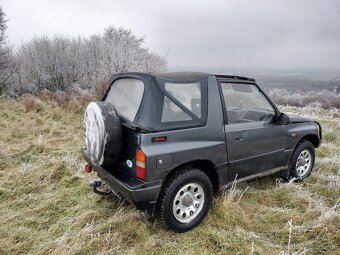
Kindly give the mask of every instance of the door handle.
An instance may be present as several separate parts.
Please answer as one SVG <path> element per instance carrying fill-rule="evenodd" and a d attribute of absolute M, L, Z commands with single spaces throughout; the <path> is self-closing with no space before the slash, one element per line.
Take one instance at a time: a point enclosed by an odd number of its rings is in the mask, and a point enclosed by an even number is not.
<path fill-rule="evenodd" d="M 240 142 L 244 140 L 243 137 L 236 137 L 235 139 L 234 137 L 234 142 Z"/>

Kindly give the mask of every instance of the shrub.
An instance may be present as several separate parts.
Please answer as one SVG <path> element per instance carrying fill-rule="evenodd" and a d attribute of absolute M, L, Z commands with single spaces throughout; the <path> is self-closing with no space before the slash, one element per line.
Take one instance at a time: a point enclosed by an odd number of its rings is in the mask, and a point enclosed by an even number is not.
<path fill-rule="evenodd" d="M 101 100 L 105 94 L 110 84 L 110 79 L 106 79 L 108 78 L 104 79 L 101 79 L 96 83 L 95 88 L 95 97 L 97 100 Z"/>
<path fill-rule="evenodd" d="M 43 106 L 40 100 L 34 96 L 30 94 L 24 94 L 24 95 L 20 97 L 20 101 L 21 101 L 24 107 L 26 112 L 32 111 L 36 111 L 37 112 L 43 110 Z"/>
<path fill-rule="evenodd" d="M 42 91 L 38 96 L 38 98 L 44 101 L 46 101 L 55 102 L 60 108 L 65 109 L 71 111 L 75 113 L 81 113 L 89 102 L 95 100 L 95 96 L 88 90 L 84 90 L 79 87 L 80 86 L 74 85 L 66 92 L 60 91 L 54 92 L 46 90 Z"/>

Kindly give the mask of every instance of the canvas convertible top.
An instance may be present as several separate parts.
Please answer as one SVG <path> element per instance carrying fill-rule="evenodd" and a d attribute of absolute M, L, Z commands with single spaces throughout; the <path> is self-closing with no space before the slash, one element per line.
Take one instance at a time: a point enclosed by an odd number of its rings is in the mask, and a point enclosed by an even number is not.
<path fill-rule="evenodd" d="M 209 77 L 210 76 L 215 76 L 219 78 L 223 78 L 232 79 L 242 80 L 255 81 L 254 79 L 241 76 L 233 75 L 219 74 L 215 74 L 200 72 L 180 72 L 158 73 L 151 73 L 131 72 L 127 72 L 129 73 L 116 74 L 112 75 L 111 80 L 111 84 L 115 80 L 123 77 L 130 76 L 140 77 L 146 81 L 148 81 L 154 78 L 162 79 L 164 80 L 180 82 L 193 81 Z"/>
<path fill-rule="evenodd" d="M 207 105 L 208 77 L 215 76 L 219 78 L 234 79 L 248 81 L 253 81 L 255 80 L 239 76 L 221 75 L 197 72 L 151 73 L 153 74 L 134 72 L 118 74 L 112 76 L 111 85 L 102 101 L 108 101 L 113 104 L 121 117 L 121 124 L 134 128 L 138 128 L 146 132 L 171 130 L 181 128 L 204 126 L 207 120 Z M 135 106 L 135 113 L 131 114 L 134 109 Z M 131 111 L 124 115 L 124 111 L 126 112 Z"/>

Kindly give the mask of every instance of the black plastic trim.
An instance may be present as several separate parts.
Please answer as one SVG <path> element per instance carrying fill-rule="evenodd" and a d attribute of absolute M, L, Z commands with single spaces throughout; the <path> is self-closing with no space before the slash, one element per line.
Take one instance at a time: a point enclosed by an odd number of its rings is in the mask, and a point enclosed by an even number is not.
<path fill-rule="evenodd" d="M 318 125 L 319 129 L 319 137 L 320 141 L 319 142 L 319 147 L 321 145 L 322 141 L 322 127 L 320 123 L 316 121 L 313 121 Z"/>
<path fill-rule="evenodd" d="M 99 165 L 95 164 L 91 161 L 89 157 L 86 153 L 84 149 L 81 149 L 81 153 L 83 157 L 93 168 L 97 173 L 100 178 L 113 190 L 121 194 L 126 200 L 135 205 L 138 209 L 143 210 L 147 210 L 151 214 L 153 214 L 158 196 L 160 192 L 162 184 L 161 180 L 150 182 L 145 182 L 138 179 L 134 178 L 127 179 L 122 176 L 115 176 L 109 172 Z"/>

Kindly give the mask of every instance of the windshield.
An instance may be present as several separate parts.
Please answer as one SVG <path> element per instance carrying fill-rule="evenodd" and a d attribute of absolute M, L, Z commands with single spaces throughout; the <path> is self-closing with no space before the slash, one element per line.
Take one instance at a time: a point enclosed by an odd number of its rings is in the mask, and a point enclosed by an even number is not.
<path fill-rule="evenodd" d="M 111 86 L 109 91 L 106 97 L 105 101 L 112 103 L 120 116 L 128 120 L 129 121 L 133 122 L 135 118 L 143 97 L 144 91 L 144 84 L 141 80 L 126 78 L 122 79 L 117 79 Z"/>

